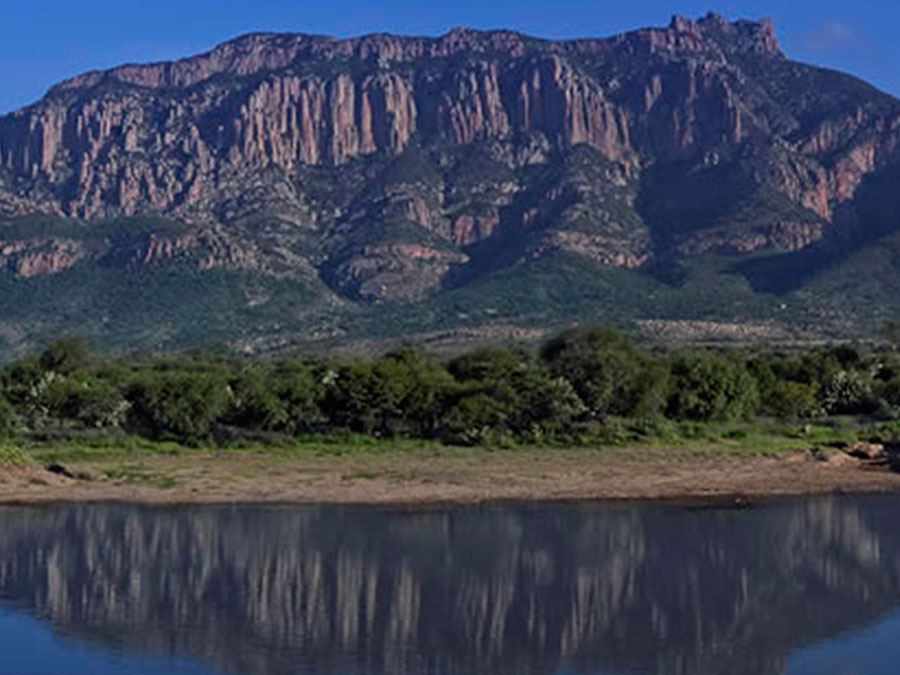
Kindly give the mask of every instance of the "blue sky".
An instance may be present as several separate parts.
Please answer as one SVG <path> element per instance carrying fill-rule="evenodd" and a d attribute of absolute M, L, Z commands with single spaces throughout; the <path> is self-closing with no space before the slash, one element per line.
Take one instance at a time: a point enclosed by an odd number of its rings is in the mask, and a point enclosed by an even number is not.
<path fill-rule="evenodd" d="M 564 38 L 605 36 L 640 27 L 667 24 L 673 13 L 696 17 L 715 9 L 730 19 L 772 17 L 776 23 L 783 47 L 792 58 L 848 71 L 900 96 L 900 47 L 895 35 L 900 23 L 900 2 L 893 0 L 787 0 L 678 2 L 659 0 L 396 0 L 381 2 L 359 0 L 4 0 L 0 20 L 3 36 L 0 42 L 0 113 L 37 100 L 55 82 L 87 70 L 109 67 L 123 63 L 167 60 L 205 51 L 221 41 L 252 31 L 304 32 L 348 36 L 372 32 L 438 35 L 458 25 L 486 28 L 505 27 L 548 38 Z"/>

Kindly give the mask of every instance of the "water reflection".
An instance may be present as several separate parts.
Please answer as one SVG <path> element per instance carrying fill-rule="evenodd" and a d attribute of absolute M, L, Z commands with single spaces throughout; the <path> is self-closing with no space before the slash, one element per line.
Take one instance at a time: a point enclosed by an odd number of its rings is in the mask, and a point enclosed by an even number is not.
<path fill-rule="evenodd" d="M 900 546 L 893 536 L 900 500 L 889 498 L 817 500 L 742 511 L 700 511 L 596 507 L 497 509 L 410 514 L 367 510 L 268 508 L 161 510 L 119 507 L 8 510 L 0 513 L 0 594 L 7 606 L 48 618 L 60 634 L 97 644 L 118 644 L 139 652 L 187 658 L 227 673 L 323 672 L 380 673 L 508 673 L 603 672 L 754 675 L 783 672 L 794 650 L 875 621 L 900 605 Z"/>

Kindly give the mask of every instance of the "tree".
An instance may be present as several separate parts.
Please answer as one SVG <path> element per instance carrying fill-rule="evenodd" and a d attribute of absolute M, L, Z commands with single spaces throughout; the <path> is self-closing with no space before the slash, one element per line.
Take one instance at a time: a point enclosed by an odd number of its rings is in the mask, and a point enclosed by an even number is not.
<path fill-rule="evenodd" d="M 12 404 L 4 397 L 0 396 L 0 438 L 8 438 L 15 430 L 17 419 L 16 411 Z"/>
<path fill-rule="evenodd" d="M 627 415 L 634 413 L 637 407 L 647 408 L 651 399 L 645 397 L 661 383 L 661 379 L 651 383 L 651 374 L 646 372 L 649 364 L 645 356 L 620 333 L 609 326 L 596 326 L 570 331 L 548 342 L 541 351 L 541 357 L 554 375 L 564 378 L 570 382 L 592 417 L 600 419 L 609 414 Z M 658 369 L 652 374 L 662 375 Z"/>
<path fill-rule="evenodd" d="M 798 419 L 815 417 L 825 413 L 820 398 L 821 387 L 814 374 L 809 368 L 809 364 L 797 356 L 778 353 L 765 353 L 752 358 L 748 364 L 748 370 L 756 381 L 760 400 L 760 411 L 764 414 L 786 419 Z"/>
<path fill-rule="evenodd" d="M 662 417 L 665 412 L 671 390 L 671 373 L 667 363 L 650 359 L 646 359 L 637 374 L 622 394 L 623 399 L 617 409 L 632 417 L 643 420 L 650 420 Z"/>
<path fill-rule="evenodd" d="M 502 441 L 505 435 L 509 433 L 509 412 L 507 406 L 502 402 L 484 392 L 472 392 L 462 396 L 449 407 L 442 421 L 441 431 L 443 440 L 450 444 L 473 446 Z"/>
<path fill-rule="evenodd" d="M 666 411 L 667 416 L 675 419 L 701 421 L 734 419 L 752 414 L 755 410 L 759 400 L 756 382 L 741 360 L 732 357 L 699 351 L 681 355 L 673 362 L 671 370 L 673 381 Z"/>
<path fill-rule="evenodd" d="M 871 414 L 877 410 L 878 404 L 872 388 L 872 379 L 865 373 L 858 370 L 840 370 L 829 378 L 823 385 L 821 396 L 823 405 L 828 414 L 840 415 Z"/>
<path fill-rule="evenodd" d="M 40 393 L 36 401 L 49 419 L 74 421 L 89 428 L 118 427 L 124 422 L 130 406 L 118 389 L 108 382 L 86 374 L 74 374 L 67 377 L 57 376 L 50 379 Z"/>
<path fill-rule="evenodd" d="M 453 381 L 444 368 L 414 349 L 399 349 L 373 361 L 360 361 L 341 364 L 334 368 L 327 382 L 321 406 L 324 413 L 334 426 L 364 433 L 372 433 L 383 436 L 406 434 L 428 436 L 433 434 L 446 395 L 453 386 Z"/>
<path fill-rule="evenodd" d="M 900 347 L 900 321 L 887 321 L 882 327 L 881 333 L 888 342 L 895 348 Z"/>
<path fill-rule="evenodd" d="M 80 337 L 67 337 L 52 342 L 39 357 L 40 364 L 46 370 L 65 375 L 72 373 L 84 367 L 90 359 L 90 351 L 87 341 Z"/>
<path fill-rule="evenodd" d="M 824 413 L 820 403 L 817 389 L 814 385 L 786 380 L 778 380 L 765 390 L 761 397 L 764 402 L 763 412 L 785 419 L 799 419 L 817 417 Z"/>
<path fill-rule="evenodd" d="M 290 425 L 286 403 L 279 395 L 274 379 L 270 373 L 252 369 L 246 369 L 231 379 L 229 386 L 233 393 L 227 418 L 228 423 L 242 428 L 272 431 L 286 431 Z"/>
<path fill-rule="evenodd" d="M 150 372 L 138 375 L 128 388 L 127 397 L 131 405 L 131 424 L 157 438 L 171 438 L 179 441 L 191 443 L 208 439 L 214 423 L 228 410 L 231 399 L 227 383 L 220 377 L 207 373 Z"/>
<path fill-rule="evenodd" d="M 293 434 L 312 431 L 320 426 L 324 420 L 319 406 L 325 382 L 328 376 L 327 369 L 317 368 L 297 360 L 287 360 L 276 364 L 271 373 L 271 383 L 284 407 L 285 423 L 283 431 Z"/>
<path fill-rule="evenodd" d="M 299 361 L 282 361 L 272 365 L 246 368 L 231 379 L 232 402 L 227 418 L 228 423 L 239 427 L 292 434 L 309 431 L 316 427 L 321 421 L 318 402 L 320 388 L 310 368 Z"/>
<path fill-rule="evenodd" d="M 486 438 L 489 434 L 510 435 L 527 441 L 537 441 L 566 429 L 585 412 L 585 407 L 572 386 L 565 378 L 557 377 L 526 354 L 518 350 L 494 347 L 477 350 L 452 361 L 448 368 L 459 384 L 460 389 L 443 422 L 444 437 L 454 442 L 470 443 L 471 439 Z"/>

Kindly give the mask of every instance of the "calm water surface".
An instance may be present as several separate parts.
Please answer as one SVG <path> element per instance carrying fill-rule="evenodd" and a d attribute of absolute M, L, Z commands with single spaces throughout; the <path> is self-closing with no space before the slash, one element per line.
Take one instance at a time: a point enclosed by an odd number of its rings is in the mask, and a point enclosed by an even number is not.
<path fill-rule="evenodd" d="M 160 510 L 103 506 L 0 510 L 0 673 L 125 673 L 211 675 L 229 673 L 486 674 L 865 675 L 896 674 L 900 634 L 900 497 L 810 499 L 742 510 L 610 507 L 495 508 L 417 513 L 331 508 L 200 508 Z"/>

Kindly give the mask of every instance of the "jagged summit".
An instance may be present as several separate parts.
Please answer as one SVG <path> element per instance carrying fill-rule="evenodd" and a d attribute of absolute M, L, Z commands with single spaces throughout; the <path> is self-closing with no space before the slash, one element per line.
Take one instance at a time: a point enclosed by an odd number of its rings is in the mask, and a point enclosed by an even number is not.
<path fill-rule="evenodd" d="M 216 75 L 246 76 L 265 71 L 282 69 L 305 60 L 316 59 L 339 60 L 374 60 L 386 63 L 447 56 L 466 51 L 479 52 L 490 50 L 512 57 L 521 56 L 529 46 L 553 44 L 558 51 L 566 52 L 574 45 L 601 51 L 625 39 L 640 38 L 649 35 L 664 39 L 674 34 L 688 34 L 701 41 L 707 39 L 726 44 L 731 49 L 751 50 L 761 54 L 780 54 L 774 26 L 768 18 L 759 22 L 740 20 L 733 23 L 713 12 L 696 21 L 675 14 L 668 28 L 645 29 L 610 38 L 585 38 L 561 41 L 550 41 L 507 30 L 483 30 L 459 26 L 438 37 L 403 36 L 386 33 L 378 33 L 343 39 L 329 36 L 289 33 L 250 33 L 218 45 L 206 53 L 174 61 L 145 64 L 129 64 L 107 70 L 90 71 L 55 85 L 50 93 L 89 88 L 111 81 L 153 88 L 192 86 Z"/>
<path fill-rule="evenodd" d="M 754 21 L 743 19 L 731 22 L 718 13 L 711 12 L 695 23 L 702 33 L 715 40 L 727 50 L 747 51 L 762 55 L 772 55 L 783 56 L 777 36 L 776 28 L 771 18 L 764 18 L 758 21 Z"/>

